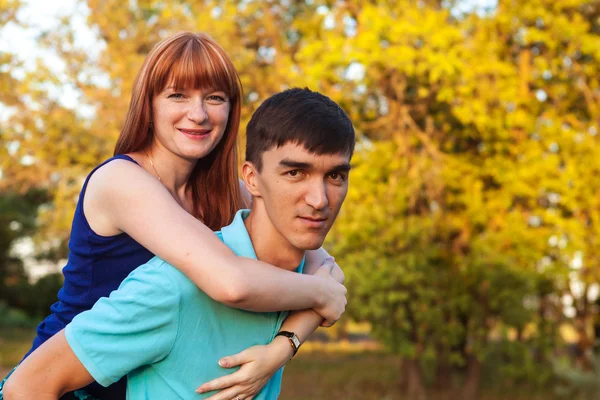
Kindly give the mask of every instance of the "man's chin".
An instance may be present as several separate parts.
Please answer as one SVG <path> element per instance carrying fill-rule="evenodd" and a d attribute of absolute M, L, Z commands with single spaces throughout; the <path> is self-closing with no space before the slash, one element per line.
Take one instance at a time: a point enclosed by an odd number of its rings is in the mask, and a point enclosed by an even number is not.
<path fill-rule="evenodd" d="M 296 247 L 300 249 L 300 250 L 307 251 L 319 249 L 323 245 L 324 239 L 325 238 L 321 238 L 317 239 L 312 239 L 299 241 L 296 246 Z"/>

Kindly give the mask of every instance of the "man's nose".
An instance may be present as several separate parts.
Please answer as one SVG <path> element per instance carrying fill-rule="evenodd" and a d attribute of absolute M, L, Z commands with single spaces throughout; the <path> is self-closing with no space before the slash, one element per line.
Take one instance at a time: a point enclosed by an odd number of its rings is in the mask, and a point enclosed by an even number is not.
<path fill-rule="evenodd" d="M 306 203 L 316 210 L 322 210 L 328 205 L 328 201 L 326 187 L 325 183 L 321 181 L 317 182 L 311 183 L 307 191 L 305 199 Z"/>

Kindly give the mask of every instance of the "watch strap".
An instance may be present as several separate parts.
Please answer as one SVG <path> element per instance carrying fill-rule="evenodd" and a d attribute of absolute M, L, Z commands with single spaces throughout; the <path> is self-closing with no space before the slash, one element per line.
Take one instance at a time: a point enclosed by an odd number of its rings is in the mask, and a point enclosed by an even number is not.
<path fill-rule="evenodd" d="M 275 337 L 279 336 L 283 336 L 287 338 L 288 338 L 290 344 L 293 350 L 293 356 L 296 354 L 300 346 L 300 342 L 299 339 L 295 333 L 287 331 L 279 331 L 275 336 Z"/>

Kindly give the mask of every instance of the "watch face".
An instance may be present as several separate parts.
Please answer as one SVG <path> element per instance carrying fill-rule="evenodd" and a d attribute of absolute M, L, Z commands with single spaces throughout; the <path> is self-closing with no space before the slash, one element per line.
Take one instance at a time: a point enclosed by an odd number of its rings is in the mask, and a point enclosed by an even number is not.
<path fill-rule="evenodd" d="M 300 344 L 298 337 L 295 335 L 294 334 L 292 338 L 291 336 L 291 340 L 293 341 L 295 347 L 297 348 L 301 345 Z"/>

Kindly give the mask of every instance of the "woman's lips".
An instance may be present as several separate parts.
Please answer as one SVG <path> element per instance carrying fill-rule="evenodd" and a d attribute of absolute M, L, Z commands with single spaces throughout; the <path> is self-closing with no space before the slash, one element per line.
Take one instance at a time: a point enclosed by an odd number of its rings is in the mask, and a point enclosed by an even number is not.
<path fill-rule="evenodd" d="M 210 135 L 211 130 L 201 129 L 185 129 L 177 128 L 179 131 L 187 137 L 191 139 L 203 139 L 209 137 Z"/>

